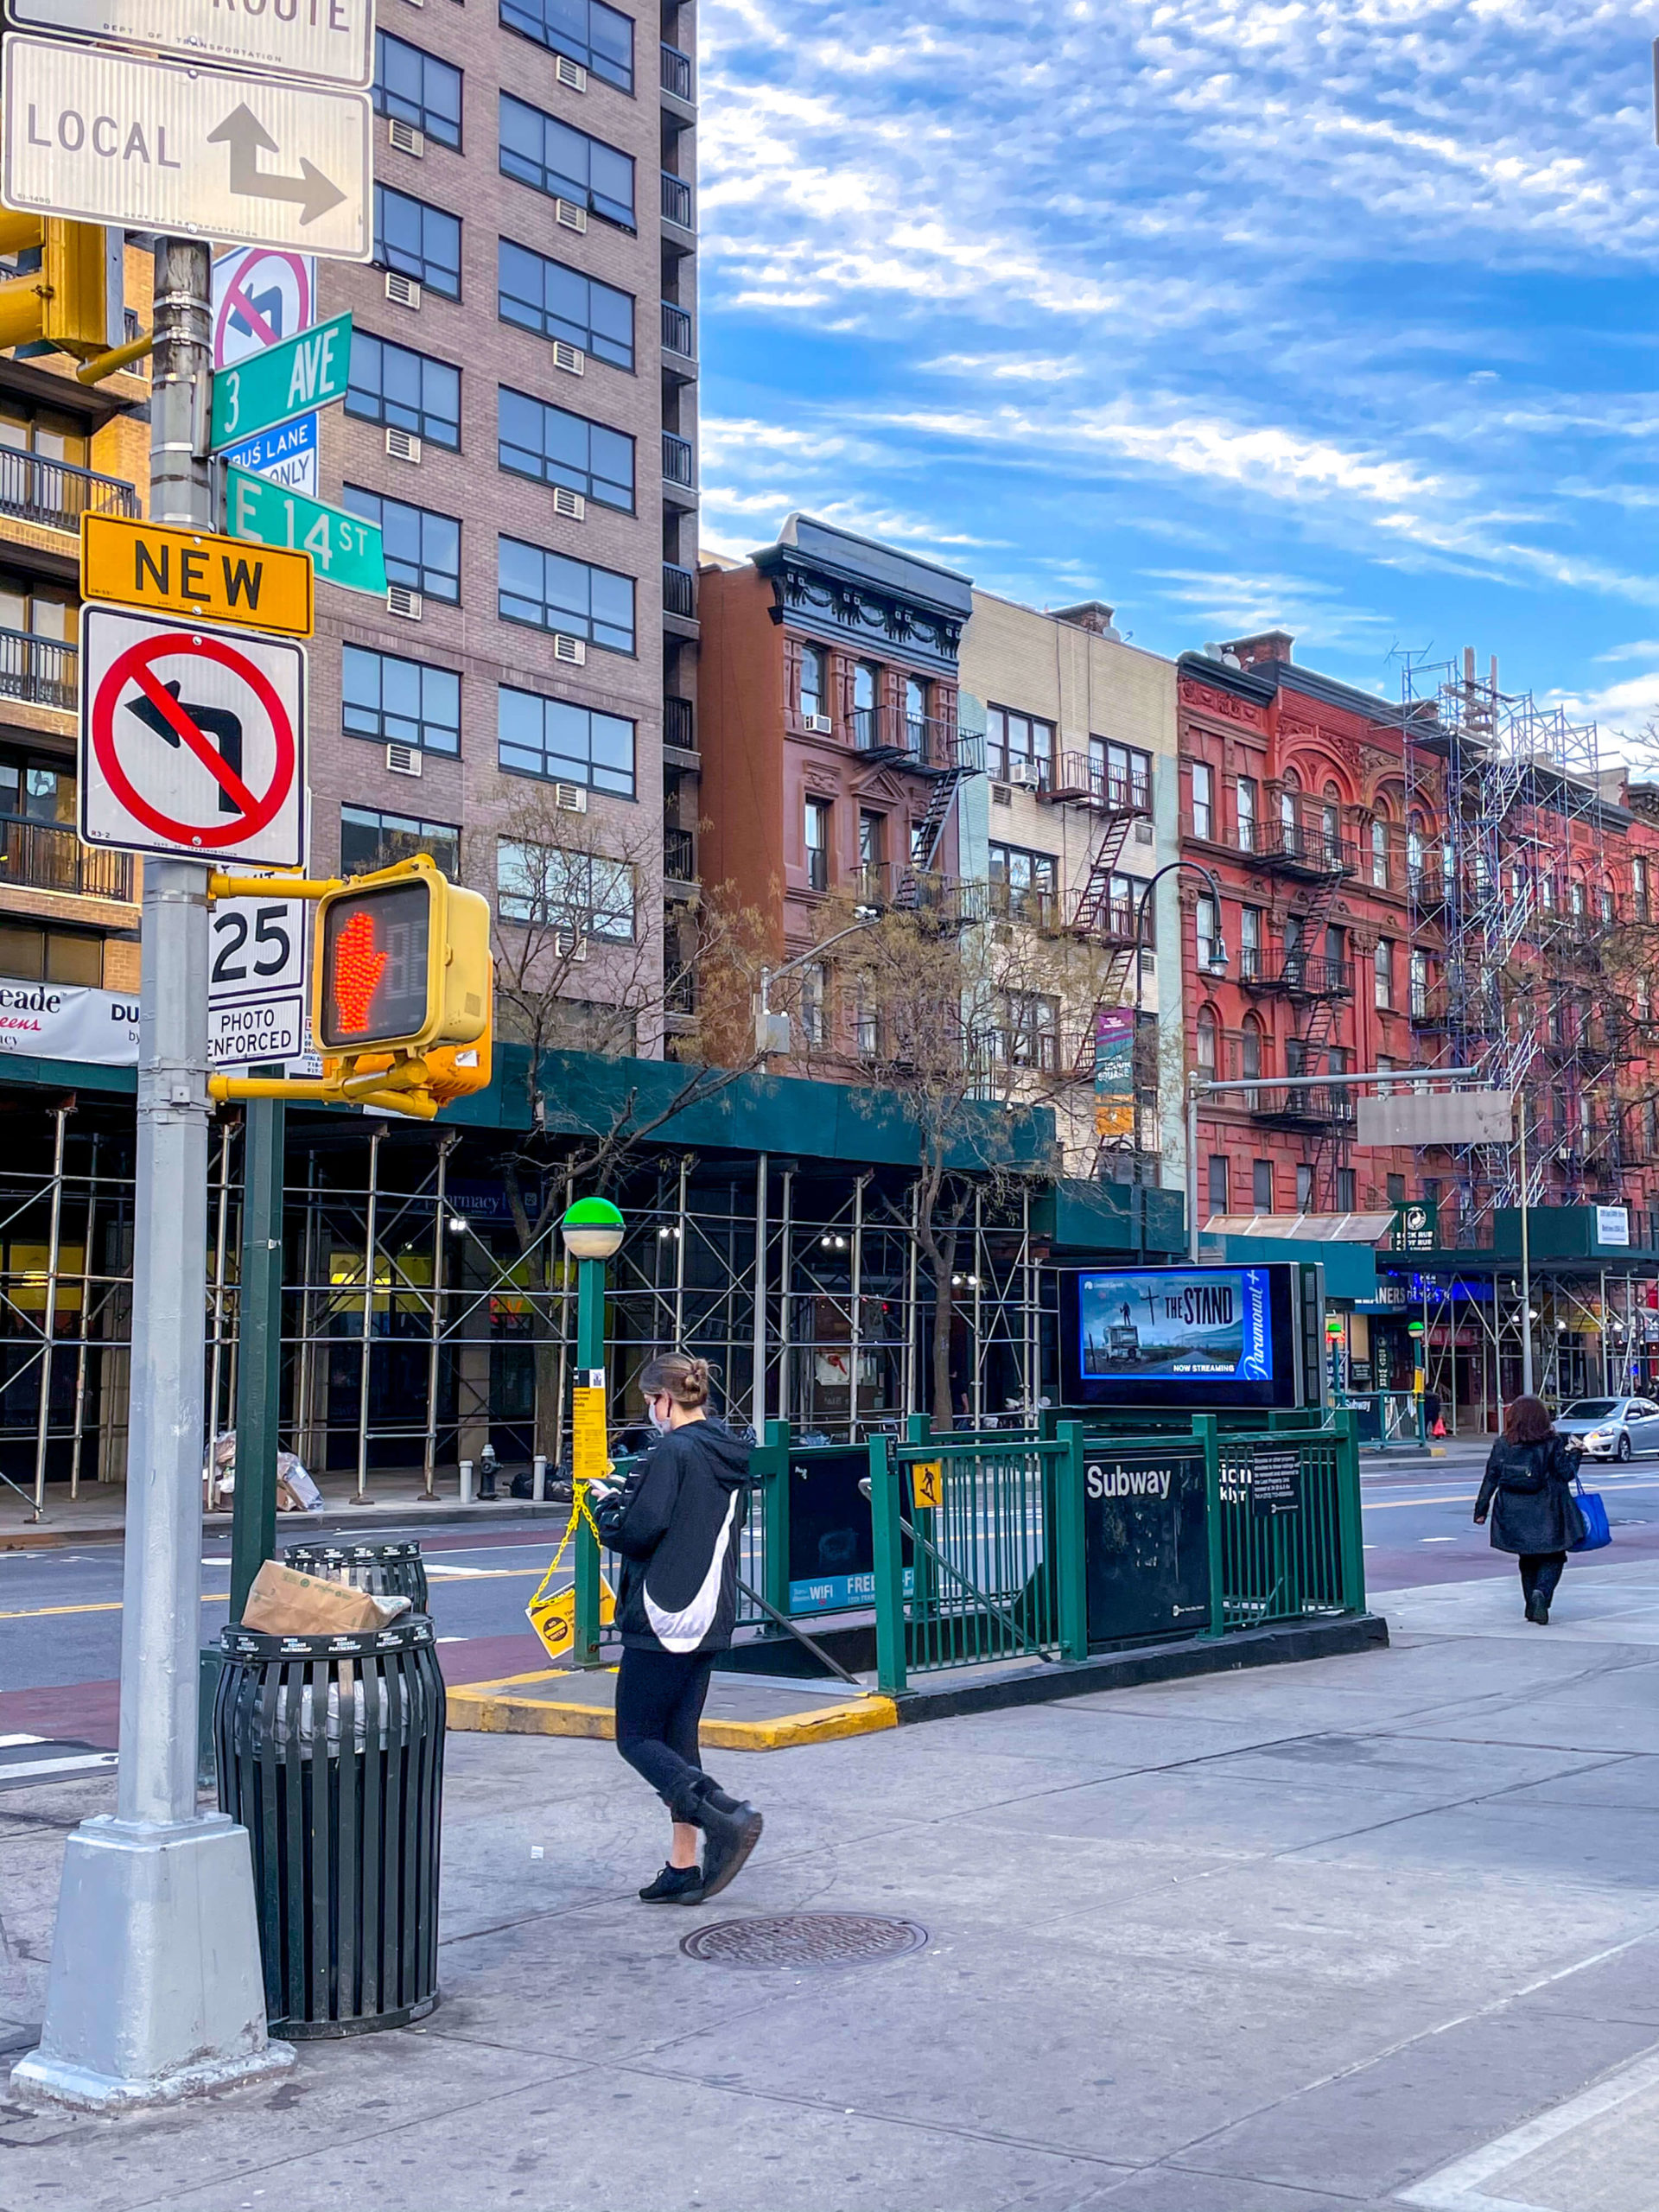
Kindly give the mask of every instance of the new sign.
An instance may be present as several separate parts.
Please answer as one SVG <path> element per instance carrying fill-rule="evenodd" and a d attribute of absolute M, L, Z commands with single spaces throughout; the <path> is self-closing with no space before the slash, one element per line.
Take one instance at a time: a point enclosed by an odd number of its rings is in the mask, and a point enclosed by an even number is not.
<path fill-rule="evenodd" d="M 283 11 L 275 5 L 236 6 L 219 0 L 7 0 L 7 15 L 19 27 L 176 51 L 221 67 L 244 67 L 351 86 L 367 86 L 372 74 L 372 0 L 299 0 Z"/>
<path fill-rule="evenodd" d="M 84 597 L 194 620 L 228 621 L 262 631 L 307 637 L 312 632 L 312 567 L 303 553 L 270 550 L 251 550 L 243 543 L 204 531 L 118 517 L 87 514 L 82 518 L 81 585 Z"/>

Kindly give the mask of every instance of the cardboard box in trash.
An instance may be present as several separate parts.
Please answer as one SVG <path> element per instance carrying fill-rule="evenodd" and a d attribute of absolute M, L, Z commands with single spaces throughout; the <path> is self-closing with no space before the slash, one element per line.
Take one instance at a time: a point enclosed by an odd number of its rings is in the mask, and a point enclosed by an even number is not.
<path fill-rule="evenodd" d="M 258 1633 L 285 1635 L 329 1635 L 359 1633 L 388 1627 L 411 1609 L 407 1596 L 383 1597 L 268 1560 L 261 1567 L 250 1590 L 240 1625 Z"/>

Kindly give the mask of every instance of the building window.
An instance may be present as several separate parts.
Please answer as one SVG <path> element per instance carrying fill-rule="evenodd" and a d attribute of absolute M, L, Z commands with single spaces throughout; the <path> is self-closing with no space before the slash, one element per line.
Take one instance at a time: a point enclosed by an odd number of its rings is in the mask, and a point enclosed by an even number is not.
<path fill-rule="evenodd" d="M 455 216 L 410 195 L 378 182 L 374 188 L 373 261 L 378 266 L 411 276 L 435 295 L 458 300 L 461 296 L 461 222 Z"/>
<path fill-rule="evenodd" d="M 1058 997 L 1033 991 L 1008 991 L 1003 996 L 1002 1021 L 996 1038 L 998 1057 L 1013 1068 L 1052 1073 L 1058 1069 L 1060 1007 Z"/>
<path fill-rule="evenodd" d="M 597 216 L 631 232 L 634 229 L 634 161 L 630 156 L 503 92 L 499 97 L 499 165 L 501 172 L 550 196 L 571 200 Z"/>
<path fill-rule="evenodd" d="M 8 917 L 0 920 L 0 974 L 14 980 L 100 988 L 104 982 L 104 938 L 100 935 L 42 927 Z"/>
<path fill-rule="evenodd" d="M 460 830 L 454 826 L 366 808 L 342 806 L 340 813 L 340 871 L 345 876 L 369 873 L 423 853 L 429 854 L 443 874 L 453 880 L 460 877 Z"/>
<path fill-rule="evenodd" d="M 85 423 L 71 416 L 31 406 L 9 393 L 0 399 L 0 448 L 30 454 L 41 461 L 63 463 L 79 467 L 89 466 L 89 444 Z"/>
<path fill-rule="evenodd" d="M 827 715 L 827 659 L 823 648 L 805 644 L 799 649 L 798 712 L 804 721 Z"/>
<path fill-rule="evenodd" d="M 1412 1017 L 1421 1019 L 1426 1017 L 1427 1012 L 1429 984 L 1428 956 L 1425 950 L 1413 950 L 1409 960 L 1409 1012 Z"/>
<path fill-rule="evenodd" d="M 1569 885 L 1569 910 L 1573 918 L 1583 918 L 1586 912 L 1586 888 L 1581 879 L 1573 879 Z"/>
<path fill-rule="evenodd" d="M 994 706 L 988 709 L 987 727 L 988 772 L 995 781 L 1020 781 L 1044 790 L 1052 785 L 1054 745 L 1053 725 L 1026 715 Z"/>
<path fill-rule="evenodd" d="M 878 1059 L 880 1052 L 880 1024 L 879 1012 L 861 994 L 857 1003 L 855 1016 L 855 1047 L 858 1058 L 868 1061 Z"/>
<path fill-rule="evenodd" d="M 347 415 L 411 432 L 429 442 L 458 451 L 461 445 L 461 372 L 446 363 L 356 329 L 353 336 L 348 387 L 344 404 Z"/>
<path fill-rule="evenodd" d="M 1240 972 L 1242 980 L 1255 979 L 1261 976 L 1262 935 L 1262 910 L 1244 906 L 1240 912 Z"/>
<path fill-rule="evenodd" d="M 1321 807 L 1321 831 L 1324 859 L 1328 863 L 1333 863 L 1340 855 L 1341 846 L 1339 807 L 1328 789 Z"/>
<path fill-rule="evenodd" d="M 1213 1215 L 1224 1215 L 1229 1210 L 1229 1160 L 1226 1155 L 1212 1155 L 1208 1159 L 1207 1189 L 1209 1211 Z"/>
<path fill-rule="evenodd" d="M 1257 786 L 1253 778 L 1239 777 L 1236 790 L 1237 844 L 1240 852 L 1253 853 L 1256 849 Z"/>
<path fill-rule="evenodd" d="M 1649 863 L 1646 857 L 1638 855 L 1631 862 L 1633 912 L 1635 920 L 1646 923 L 1649 918 Z"/>
<path fill-rule="evenodd" d="M 504 387 L 499 390 L 499 461 L 503 469 L 537 480 L 569 488 L 597 503 L 632 513 L 635 496 L 635 442 L 632 438 L 557 406 Z"/>
<path fill-rule="evenodd" d="M 1197 1023 L 1197 1058 L 1199 1074 L 1205 1081 L 1217 1080 L 1217 1027 L 1214 1013 L 1207 1007 L 1200 1010 Z"/>
<path fill-rule="evenodd" d="M 856 748 L 865 752 L 883 742 L 880 706 L 883 672 L 879 665 L 861 660 L 854 665 L 853 702 L 855 743 Z"/>
<path fill-rule="evenodd" d="M 1390 940 L 1378 939 L 1374 954 L 1374 1004 L 1378 1010 L 1390 1010 L 1394 1003 L 1393 966 L 1394 961 L 1394 947 Z"/>
<path fill-rule="evenodd" d="M 460 750 L 461 678 L 457 672 L 346 644 L 342 648 L 342 728 L 346 734 L 411 747 L 427 752 L 454 756 Z"/>
<path fill-rule="evenodd" d="M 927 727 L 930 713 L 930 686 L 925 680 L 909 675 L 905 681 L 906 747 L 908 751 L 925 757 L 928 752 Z"/>
<path fill-rule="evenodd" d="M 804 844 L 809 886 L 813 891 L 823 892 L 829 888 L 831 841 L 831 805 L 827 800 L 809 797 L 804 803 Z"/>
<path fill-rule="evenodd" d="M 1254 1017 L 1247 1018 L 1241 1033 L 1240 1074 L 1247 1079 L 1259 1078 L 1262 1072 L 1262 1033 L 1260 1026 Z"/>
<path fill-rule="evenodd" d="M 1605 927 L 1611 927 L 1616 920 L 1616 912 L 1614 893 L 1611 884 L 1604 883 L 1599 887 L 1598 893 L 1598 908 L 1600 923 Z"/>
<path fill-rule="evenodd" d="M 1053 916 L 1058 887 L 1058 857 L 995 842 L 988 847 L 993 912 L 1008 918 L 1046 925 Z"/>
<path fill-rule="evenodd" d="M 1538 881 L 1538 900 L 1541 909 L 1546 912 L 1554 912 L 1555 906 L 1555 887 L 1552 873 L 1547 868 L 1540 871 Z"/>
<path fill-rule="evenodd" d="M 586 786 L 629 799 L 635 796 L 635 722 L 632 720 L 503 685 L 498 690 L 498 753 L 500 767 L 509 772 Z"/>
<path fill-rule="evenodd" d="M 349 483 L 342 488 L 342 503 L 349 512 L 381 528 L 384 534 L 387 582 L 415 590 L 433 600 L 459 605 L 461 524 L 459 519 L 388 498 Z"/>
<path fill-rule="evenodd" d="M 1355 1211 L 1357 1200 L 1356 1172 L 1352 1167 L 1338 1167 L 1335 1172 L 1336 1207 L 1338 1211 L 1351 1213 Z"/>
<path fill-rule="evenodd" d="M 632 654 L 635 646 L 635 583 L 632 578 L 503 536 L 499 538 L 499 610 L 501 619 L 583 639 L 605 649 Z"/>
<path fill-rule="evenodd" d="M 1200 762 L 1193 762 L 1191 769 L 1192 807 L 1192 834 L 1197 839 L 1211 840 L 1214 833 L 1213 779 L 1211 766 Z"/>
<path fill-rule="evenodd" d="M 1407 1202 L 1406 1179 L 1402 1173 L 1389 1173 L 1386 1179 L 1386 1194 L 1388 1203 L 1392 1206 L 1402 1205 Z"/>
<path fill-rule="evenodd" d="M 461 73 L 448 63 L 385 31 L 376 31 L 376 63 L 372 100 L 376 113 L 411 124 L 433 142 L 459 151 L 461 145 Z"/>
<path fill-rule="evenodd" d="M 497 847 L 498 908 L 503 920 L 571 931 L 580 936 L 609 943 L 632 944 L 635 927 L 634 872 L 627 864 L 585 852 L 502 838 Z"/>
<path fill-rule="evenodd" d="M 826 1040 L 826 971 L 823 963 L 814 963 L 801 970 L 800 1007 L 801 1024 L 804 1037 L 808 1045 L 822 1047 Z"/>
<path fill-rule="evenodd" d="M 1112 806 L 1150 810 L 1152 788 L 1152 757 L 1149 753 L 1093 734 L 1089 738 L 1090 785 L 1092 798 Z"/>
<path fill-rule="evenodd" d="M 1220 966 L 1221 930 L 1217 903 L 1212 895 L 1206 893 L 1199 896 L 1195 903 L 1196 957 L 1199 970 L 1208 970 Z"/>
<path fill-rule="evenodd" d="M 633 299 L 631 295 L 580 273 L 505 238 L 498 242 L 498 312 L 501 320 L 549 340 L 569 343 L 594 358 L 631 372 L 634 367 Z"/>
<path fill-rule="evenodd" d="M 1425 834 L 1421 817 L 1414 813 L 1410 819 L 1407 834 L 1407 856 L 1408 885 L 1414 891 L 1420 889 L 1423 873 L 1425 849 Z"/>
<path fill-rule="evenodd" d="M 1371 864 L 1371 880 L 1374 887 L 1387 889 L 1389 883 L 1389 824 L 1382 817 L 1374 817 L 1370 826 Z"/>
<path fill-rule="evenodd" d="M 600 0 L 499 0 L 499 20 L 502 25 L 580 63 L 594 75 L 625 92 L 633 92 L 632 20 Z"/>
<path fill-rule="evenodd" d="M 1252 1162 L 1252 1200 L 1255 1211 L 1269 1215 L 1273 1209 L 1274 1190 L 1274 1167 L 1271 1159 L 1257 1159 Z"/>
<path fill-rule="evenodd" d="M 1311 1165 L 1300 1162 L 1296 1168 L 1296 1205 L 1299 1212 L 1306 1212 L 1312 1209 L 1313 1198 L 1313 1171 Z"/>

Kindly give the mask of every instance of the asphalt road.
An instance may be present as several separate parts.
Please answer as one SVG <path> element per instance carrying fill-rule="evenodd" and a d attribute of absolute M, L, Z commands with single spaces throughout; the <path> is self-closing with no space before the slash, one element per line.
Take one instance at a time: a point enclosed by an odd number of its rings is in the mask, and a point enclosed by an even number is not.
<path fill-rule="evenodd" d="M 116 1544 L 0 1553 L 0 1744 L 10 1733 L 113 1745 L 121 1625 L 121 1550 Z M 423 1534 L 434 1612 L 449 1680 L 476 1681 L 535 1668 L 542 1657 L 523 1612 L 549 1561 L 554 1541 L 543 1521 Z M 1470 1518 L 1484 1452 L 1454 1449 L 1446 1461 L 1427 1468 L 1372 1465 L 1363 1476 L 1367 1581 L 1371 1592 L 1516 1570 Z M 1586 1471 L 1606 1500 L 1616 1541 L 1605 1559 L 1659 1556 L 1659 1457 Z M 227 1619 L 229 1538 L 213 1538 L 204 1548 L 202 1641 L 211 1641 Z M 390 1538 L 418 1532 L 389 1524 L 376 1534 Z"/>

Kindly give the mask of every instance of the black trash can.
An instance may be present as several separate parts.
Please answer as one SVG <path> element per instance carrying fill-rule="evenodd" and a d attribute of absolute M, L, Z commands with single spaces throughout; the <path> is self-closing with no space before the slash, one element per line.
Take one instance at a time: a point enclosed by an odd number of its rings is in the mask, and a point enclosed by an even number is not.
<path fill-rule="evenodd" d="M 221 1632 L 222 1662 L 214 1710 L 219 1808 L 249 1831 L 270 2032 L 285 2039 L 338 2037 L 404 2025 L 435 2006 L 440 1835 L 446 1696 L 430 1619 L 419 1615 L 387 1629 L 353 1635 L 282 1637 L 229 1626 Z"/>
<path fill-rule="evenodd" d="M 352 1542 L 331 1542 L 317 1540 L 284 1547 L 283 1562 L 298 1571 L 339 1581 L 378 1595 L 407 1595 L 416 1613 L 429 1611 L 429 1586 L 419 1541 Z"/>

